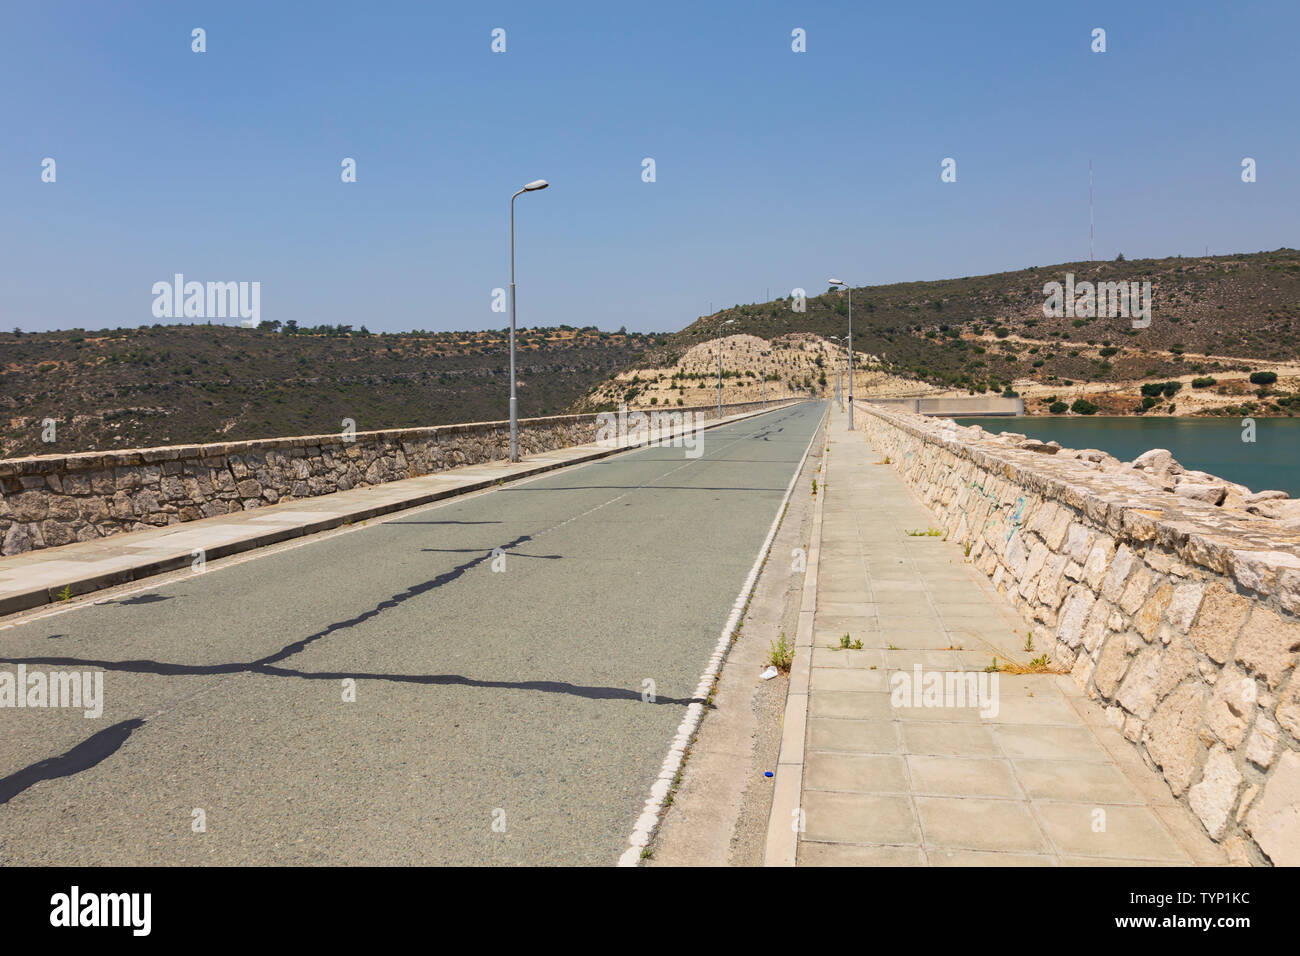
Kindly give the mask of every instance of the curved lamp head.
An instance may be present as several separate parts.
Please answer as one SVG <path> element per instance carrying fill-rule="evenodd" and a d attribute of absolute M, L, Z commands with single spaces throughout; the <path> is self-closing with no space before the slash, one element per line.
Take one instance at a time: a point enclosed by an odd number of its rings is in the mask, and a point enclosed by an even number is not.
<path fill-rule="evenodd" d="M 547 181 L 539 179 L 525 185 L 521 190 L 527 192 L 541 190 L 549 187 L 549 185 Z"/>
<path fill-rule="evenodd" d="M 845 286 L 845 283 L 840 280 L 836 278 L 832 278 L 828 280 L 828 284 L 835 286 Z"/>

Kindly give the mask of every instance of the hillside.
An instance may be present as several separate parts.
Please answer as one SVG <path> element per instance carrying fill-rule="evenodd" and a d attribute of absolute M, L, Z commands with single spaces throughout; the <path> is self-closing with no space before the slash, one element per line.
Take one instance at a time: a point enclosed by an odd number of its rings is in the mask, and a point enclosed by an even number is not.
<path fill-rule="evenodd" d="M 1300 410 L 1300 251 L 1283 249 L 1246 255 L 1061 264 L 990 275 L 853 289 L 856 392 L 865 396 L 1015 390 L 1036 415 L 1084 401 L 1103 414 L 1293 415 Z M 221 325 L 158 325 L 133 329 L 0 334 L 0 457 L 338 431 L 349 417 L 359 430 L 505 418 L 508 396 L 506 339 L 503 331 L 375 334 L 343 327 L 245 329 Z M 831 394 L 845 353 L 839 340 L 847 328 L 847 295 L 838 289 L 807 298 L 805 312 L 794 312 L 790 298 L 723 309 L 671 335 L 604 333 L 592 328 L 527 329 L 519 332 L 520 411 L 525 416 L 632 405 L 688 405 L 715 401 L 718 348 L 722 349 L 726 402 L 758 399 L 766 376 L 771 398 L 791 388 L 806 394 Z M 1152 322 L 1136 330 L 1128 318 L 1044 318 L 1044 283 L 1064 281 L 1067 271 L 1078 281 L 1152 281 Z M 56 444 L 41 442 L 41 422 L 50 417 L 59 423 Z M 1275 373 L 1278 381 L 1260 386 L 1248 378 L 1258 371 Z"/>
<path fill-rule="evenodd" d="M 946 390 L 980 393 L 1011 388 L 1027 397 L 1030 412 L 1044 412 L 1053 401 L 1088 396 L 1106 413 L 1294 414 L 1300 407 L 1296 392 L 1300 370 L 1300 251 L 1283 249 L 1272 252 L 1202 258 L 1173 258 L 1055 265 L 976 277 L 864 287 L 853 289 L 854 348 L 880 358 L 881 371 Z M 794 312 L 791 298 L 737 306 L 700 319 L 649 352 L 644 369 L 672 368 L 690 349 L 719 336 L 741 334 L 772 342 L 790 334 L 843 335 L 847 327 L 847 294 L 839 289 L 808 297 L 805 312 Z M 1151 281 L 1151 326 L 1135 330 L 1128 318 L 1044 318 L 1044 284 L 1064 282 L 1067 272 L 1078 282 Z M 1190 387 L 1181 389 L 1182 410 L 1158 400 L 1144 403 L 1141 383 L 1177 381 L 1186 386 L 1200 379 L 1194 401 Z M 1272 371 L 1279 376 L 1275 388 L 1261 390 L 1247 381 L 1252 371 Z"/>
<path fill-rule="evenodd" d="M 673 365 L 646 365 L 628 369 L 595 387 L 574 409 L 581 411 L 603 411 L 624 403 L 631 407 L 643 407 L 709 404 L 717 400 L 719 350 L 722 358 L 723 403 L 746 402 L 797 395 L 833 395 L 837 380 L 847 392 L 847 349 L 813 333 L 791 333 L 768 340 L 742 333 L 694 344 Z M 885 373 L 877 356 L 854 350 L 854 395 L 887 397 L 912 396 L 942 391 L 928 384 Z M 664 353 L 658 349 L 651 359 L 661 358 Z"/>
<path fill-rule="evenodd" d="M 336 432 L 345 418 L 354 419 L 357 430 L 501 419 L 508 416 L 508 339 L 502 331 L 380 334 L 326 327 L 290 332 L 215 325 L 160 325 L 135 329 L 0 334 L 0 457 Z M 517 336 L 520 416 L 562 413 L 595 383 L 636 361 L 654 339 L 650 336 L 563 327 L 520 330 Z M 41 422 L 48 417 L 57 420 L 57 443 L 41 442 Z"/>

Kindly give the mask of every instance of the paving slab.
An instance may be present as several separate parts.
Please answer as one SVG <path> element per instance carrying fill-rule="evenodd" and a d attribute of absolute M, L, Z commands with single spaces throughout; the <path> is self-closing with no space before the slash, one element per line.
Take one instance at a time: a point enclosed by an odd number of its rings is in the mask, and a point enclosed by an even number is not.
<path fill-rule="evenodd" d="M 898 866 L 1223 865 L 1227 859 L 1099 711 L 1067 675 L 987 673 L 991 661 L 1025 663 L 1042 651 L 1023 647 L 1027 626 L 968 561 L 961 548 L 938 537 L 907 534 L 932 527 L 934 518 L 860 432 L 848 432 L 845 415 L 833 405 L 828 434 L 817 579 L 811 592 L 813 649 L 806 667 L 806 690 L 787 704 L 807 708 L 802 749 L 789 745 L 802 759 L 781 766 L 789 788 L 791 772 L 801 774 L 799 806 L 805 812 L 793 859 L 802 866 Z M 843 633 L 863 641 L 863 650 L 838 649 Z M 952 694 L 958 684 L 971 692 L 969 697 Z"/>

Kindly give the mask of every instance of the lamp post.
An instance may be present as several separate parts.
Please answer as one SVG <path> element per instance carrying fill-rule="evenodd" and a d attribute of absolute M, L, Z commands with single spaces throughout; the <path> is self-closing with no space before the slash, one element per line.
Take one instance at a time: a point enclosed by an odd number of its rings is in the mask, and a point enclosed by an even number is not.
<path fill-rule="evenodd" d="M 833 286 L 838 286 L 846 289 L 848 296 L 848 398 L 849 407 L 848 414 L 849 419 L 848 424 L 849 431 L 854 429 L 853 401 L 852 328 L 851 289 L 845 283 L 832 277 L 828 283 Z"/>
<path fill-rule="evenodd" d="M 528 184 L 511 196 L 510 255 L 510 318 L 509 341 L 509 365 L 510 385 L 509 408 L 510 462 L 518 462 L 518 441 L 515 344 L 516 322 L 516 310 L 514 236 L 514 201 L 521 193 L 541 190 L 549 187 L 547 181 L 539 179 Z"/>

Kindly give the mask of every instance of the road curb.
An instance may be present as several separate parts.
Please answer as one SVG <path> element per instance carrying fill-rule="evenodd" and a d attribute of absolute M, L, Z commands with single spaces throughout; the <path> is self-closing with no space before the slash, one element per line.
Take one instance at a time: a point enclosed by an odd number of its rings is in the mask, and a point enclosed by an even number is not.
<path fill-rule="evenodd" d="M 795 641 L 795 649 L 782 724 L 782 737 L 775 774 L 772 804 L 769 818 L 764 856 L 764 866 L 795 866 L 797 858 L 797 816 L 800 810 L 808 710 L 811 661 L 814 639 L 814 619 L 816 607 L 824 502 L 828 494 L 829 418 L 823 455 L 821 491 L 814 504 L 806 569 Z"/>
<path fill-rule="evenodd" d="M 400 500 L 369 504 L 360 502 L 353 508 L 328 517 L 279 528 L 249 528 L 247 536 L 233 541 L 225 541 L 202 549 L 203 560 L 215 560 L 343 526 L 534 477 L 553 471 L 602 459 L 649 446 L 650 440 L 602 449 L 564 461 L 542 463 L 504 477 L 488 478 L 449 488 L 422 492 Z M 177 547 L 173 553 L 165 553 L 168 543 L 163 539 L 153 553 L 140 555 L 138 564 L 62 581 L 69 598 L 184 569 L 193 563 L 195 556 L 193 547 Z M 0 617 L 63 601 L 61 590 L 51 586 L 39 586 L 0 595 Z M 698 430 L 705 431 L 746 420 L 800 403 L 795 401 L 704 423 Z M 326 504 L 330 494 L 294 501 Z M 397 481 L 366 487 L 390 489 Z M 274 506 L 258 509 L 259 514 L 273 514 Z M 180 526 L 192 531 L 199 522 L 187 522 Z M 456 468 L 430 474 L 453 476 Z M 35 554 L 50 555 L 50 548 Z"/>
<path fill-rule="evenodd" d="M 785 514 L 794 490 L 817 436 L 829 415 L 828 406 L 794 472 L 764 541 L 726 621 L 714 650 L 692 696 L 696 700 L 689 705 L 673 739 L 658 776 L 628 839 L 628 845 L 616 864 L 621 867 L 639 866 L 641 851 L 649 844 L 662 820 L 665 799 L 671 790 L 704 714 L 704 704 L 700 702 L 707 699 L 721 669 Z"/>

